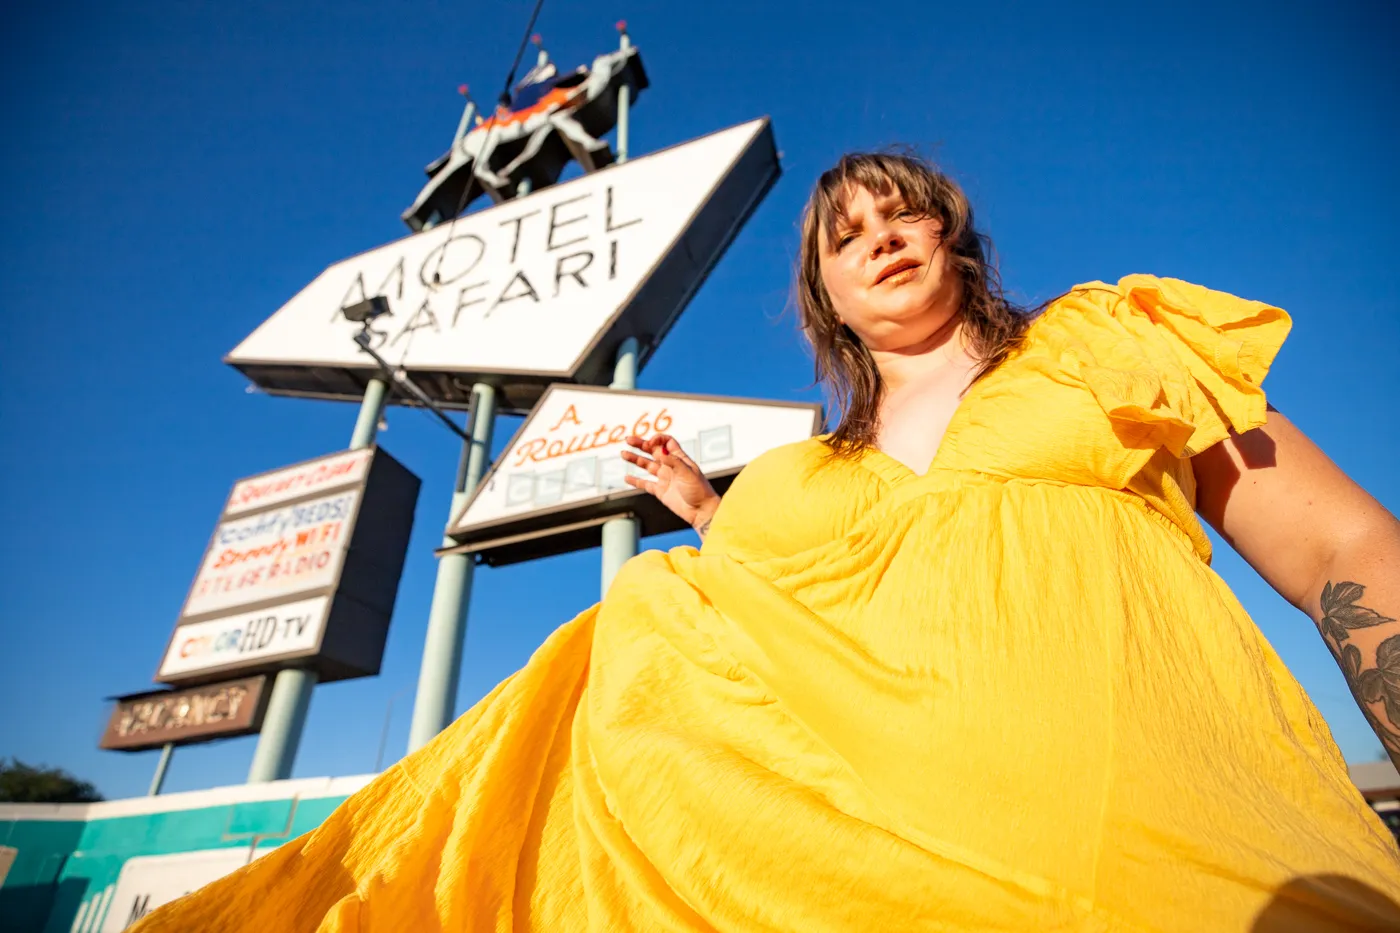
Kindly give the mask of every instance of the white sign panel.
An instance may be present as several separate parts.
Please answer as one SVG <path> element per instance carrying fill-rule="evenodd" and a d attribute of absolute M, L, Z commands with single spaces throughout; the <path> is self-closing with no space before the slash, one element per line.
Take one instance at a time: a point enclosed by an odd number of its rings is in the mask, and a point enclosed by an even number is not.
<path fill-rule="evenodd" d="M 819 427 L 819 409 L 813 405 L 754 401 L 706 396 L 607 390 L 583 387 L 555 386 L 544 396 L 448 532 L 454 536 L 632 490 L 623 479 L 630 470 L 643 474 L 620 459 L 627 435 L 671 434 L 707 475 L 735 470 L 773 447 L 811 437 Z"/>
<path fill-rule="evenodd" d="M 340 368 L 363 373 L 374 366 L 353 340 L 360 326 L 345 320 L 340 310 L 371 296 L 386 296 L 392 312 L 371 322 L 374 349 L 412 373 L 528 376 L 540 384 L 572 377 L 623 312 L 649 318 L 639 330 L 658 338 L 779 173 L 768 120 L 753 121 L 476 212 L 332 265 L 237 346 L 225 360 L 268 389 L 341 397 L 355 396 L 361 383 L 338 389 L 327 372 Z M 443 398 L 446 390 L 434 380 L 420 380 L 425 391 Z M 319 368 L 313 377 L 301 368 Z"/>
<path fill-rule="evenodd" d="M 128 859 L 122 866 L 101 927 L 101 933 L 120 933 L 157 908 L 171 902 L 243 867 L 256 857 L 272 851 L 274 847 L 261 848 L 254 855 L 247 844 L 238 847 L 195 851 L 166 855 L 144 856 Z"/>
<path fill-rule="evenodd" d="M 242 480 L 236 483 L 225 507 L 225 515 L 231 516 L 252 510 L 265 508 L 322 490 L 346 485 L 363 483 L 373 452 L 369 448 L 344 452 Z"/>
<path fill-rule="evenodd" d="M 329 587 L 336 581 L 349 543 L 348 526 L 355 513 L 361 490 L 350 489 L 242 518 L 235 518 L 219 523 L 181 616 L 191 616 Z"/>
<path fill-rule="evenodd" d="M 158 679 L 172 677 L 275 657 L 282 657 L 313 652 L 318 647 L 330 604 L 329 597 L 321 596 L 274 607 L 181 626 L 177 628 L 158 673 Z"/>

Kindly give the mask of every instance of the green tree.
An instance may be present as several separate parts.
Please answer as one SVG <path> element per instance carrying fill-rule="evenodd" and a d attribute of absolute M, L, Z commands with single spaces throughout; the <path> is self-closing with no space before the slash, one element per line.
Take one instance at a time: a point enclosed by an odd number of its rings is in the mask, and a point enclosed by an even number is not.
<path fill-rule="evenodd" d="M 11 757 L 8 761 L 0 758 L 0 802 L 17 803 L 60 803 L 101 801 L 103 797 L 91 783 L 80 780 L 62 769 L 31 766 Z"/>

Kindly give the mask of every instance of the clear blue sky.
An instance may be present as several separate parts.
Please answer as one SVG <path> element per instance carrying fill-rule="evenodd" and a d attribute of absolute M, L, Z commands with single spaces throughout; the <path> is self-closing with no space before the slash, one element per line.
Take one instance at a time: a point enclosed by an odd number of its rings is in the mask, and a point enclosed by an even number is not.
<path fill-rule="evenodd" d="M 0 754 L 67 767 L 115 797 L 144 793 L 157 755 L 98 752 L 106 696 L 147 688 L 228 486 L 235 478 L 339 449 L 349 440 L 355 406 L 254 396 L 220 357 L 329 263 L 405 234 L 398 217 L 457 124 L 462 81 L 488 101 L 502 80 L 532 3 L 54 3 L 12 10 L 3 44 L 3 337 L 0 341 L 0 513 L 6 517 L 0 583 Z M 901 142 L 920 146 L 961 178 L 998 246 L 1008 287 L 1033 302 L 1078 282 L 1144 272 L 1181 277 L 1288 308 L 1296 327 L 1266 386 L 1272 399 L 1393 512 L 1399 510 L 1400 276 L 1397 248 L 1400 71 L 1392 52 L 1400 24 L 1394 3 L 1003 3 L 878 6 L 849 2 L 547 3 L 538 30 L 565 67 L 614 45 L 613 21 L 627 19 L 653 82 L 633 111 L 633 153 L 642 153 L 764 114 L 772 115 L 786 173 L 643 373 L 642 387 L 789 399 L 817 398 L 787 303 L 797 212 L 814 177 L 844 150 Z M 393 410 L 382 443 L 425 480 L 382 675 L 317 689 L 296 776 L 369 772 L 391 698 L 390 760 L 404 750 L 440 536 L 457 458 L 456 441 L 421 413 Z M 458 705 L 463 711 L 528 657 L 549 631 L 598 598 L 597 551 L 477 574 Z M 1224 548 L 1215 563 L 1324 713 L 1348 758 L 1372 759 L 1378 750 L 1314 628 Z M 243 781 L 252 755 L 252 738 L 177 752 L 167 786 L 174 791 Z M 663 548 L 695 540 L 685 533 L 645 542 Z"/>

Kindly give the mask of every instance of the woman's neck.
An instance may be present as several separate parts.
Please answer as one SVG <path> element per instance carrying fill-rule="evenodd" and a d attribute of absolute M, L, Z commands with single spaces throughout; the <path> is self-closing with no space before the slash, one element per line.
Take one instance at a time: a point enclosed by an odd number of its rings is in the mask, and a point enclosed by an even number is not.
<path fill-rule="evenodd" d="M 893 350 L 871 350 L 872 356 L 888 395 L 895 395 L 906 389 L 947 374 L 950 367 L 971 370 L 977 363 L 968 349 L 961 313 L 952 317 L 941 327 L 919 343 Z"/>

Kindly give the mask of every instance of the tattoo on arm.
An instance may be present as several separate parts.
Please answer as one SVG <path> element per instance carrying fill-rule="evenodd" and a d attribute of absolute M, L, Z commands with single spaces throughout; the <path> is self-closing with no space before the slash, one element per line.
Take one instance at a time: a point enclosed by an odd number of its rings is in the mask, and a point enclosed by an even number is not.
<path fill-rule="evenodd" d="M 711 524 L 711 519 L 706 519 L 703 523 L 695 527 L 695 529 L 702 540 L 703 541 L 707 535 Z"/>
<path fill-rule="evenodd" d="M 1348 644 L 1350 631 L 1396 621 L 1357 603 L 1365 593 L 1365 586 L 1347 580 L 1336 584 L 1329 581 L 1325 585 L 1320 599 L 1322 614 L 1319 625 L 1325 640 L 1336 656 L 1355 699 L 1388 752 L 1393 755 L 1400 754 L 1400 635 L 1393 635 L 1381 641 L 1376 650 L 1374 667 L 1365 667 L 1360 649 L 1355 644 Z M 1383 713 L 1374 712 L 1372 706 L 1380 703 Z"/>

